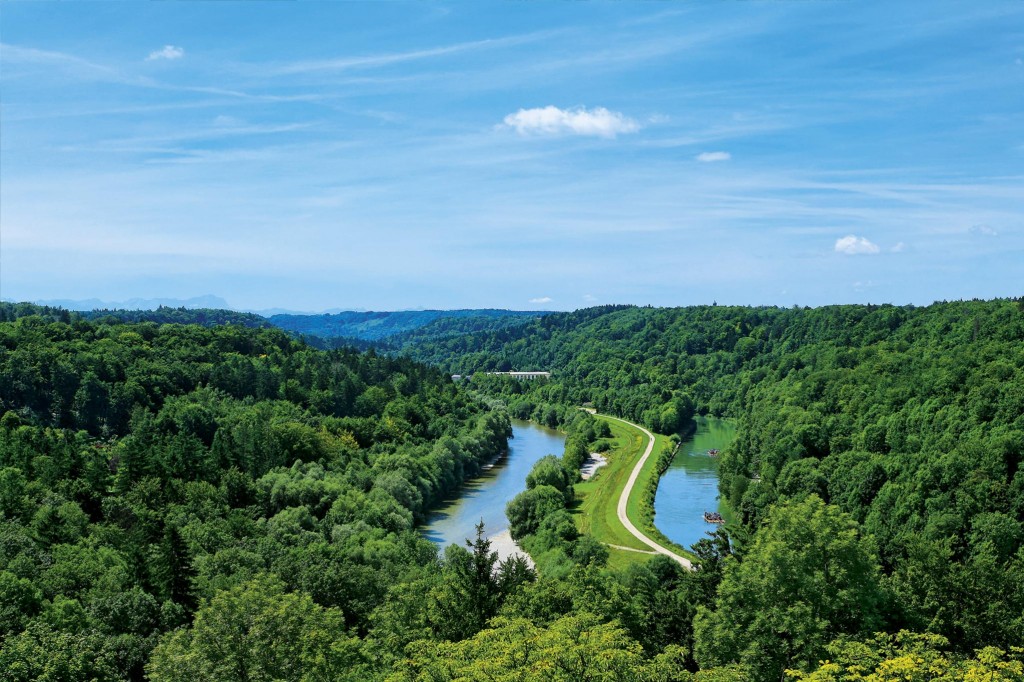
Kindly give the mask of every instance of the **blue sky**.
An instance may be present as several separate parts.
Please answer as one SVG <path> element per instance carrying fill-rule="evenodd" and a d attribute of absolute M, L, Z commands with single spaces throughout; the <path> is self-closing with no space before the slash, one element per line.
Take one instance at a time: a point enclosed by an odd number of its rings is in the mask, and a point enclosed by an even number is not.
<path fill-rule="evenodd" d="M 487 307 L 571 309 L 602 303 L 819 305 L 852 302 L 929 303 L 933 300 L 1024 295 L 1024 1 L 948 3 L 820 2 L 300 2 L 2 3 L 0 22 L 0 296 L 14 300 L 221 296 L 236 308 L 373 309 Z"/>

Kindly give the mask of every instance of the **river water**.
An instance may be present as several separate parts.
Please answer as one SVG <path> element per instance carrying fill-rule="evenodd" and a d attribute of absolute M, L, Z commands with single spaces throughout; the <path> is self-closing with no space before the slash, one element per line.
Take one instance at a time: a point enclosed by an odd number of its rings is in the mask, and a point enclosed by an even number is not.
<path fill-rule="evenodd" d="M 730 421 L 709 417 L 696 417 L 696 429 L 691 437 L 681 442 L 680 447 L 671 465 L 660 480 L 655 500 L 655 526 L 668 538 L 686 549 L 717 528 L 716 524 L 706 523 L 703 518 L 704 511 L 717 511 L 729 520 L 729 511 L 718 499 L 718 458 L 706 455 L 709 449 L 723 449 L 735 436 L 735 425 Z"/>
<path fill-rule="evenodd" d="M 459 496 L 431 514 L 421 529 L 424 536 L 442 547 L 455 543 L 462 544 L 475 537 L 475 525 L 483 519 L 486 536 L 493 536 L 509 529 L 504 506 L 525 488 L 526 477 L 535 462 L 548 454 L 561 455 L 564 450 L 565 435 L 527 421 L 512 420 L 513 437 L 509 442 L 509 454 L 478 477 L 465 483 L 459 492 Z"/>
<path fill-rule="evenodd" d="M 508 455 L 478 477 L 465 483 L 455 498 L 431 514 L 420 530 L 425 537 L 442 547 L 455 543 L 462 544 L 475 536 L 475 525 L 483 519 L 486 536 L 492 537 L 509 529 L 504 506 L 525 488 L 525 478 L 535 462 L 547 454 L 562 455 L 565 435 L 530 422 L 512 420 L 513 437 L 509 442 Z M 703 520 L 703 511 L 718 511 L 729 519 L 729 512 L 718 501 L 718 460 L 706 454 L 712 448 L 723 449 L 732 439 L 736 429 L 730 421 L 708 417 L 697 417 L 694 434 L 682 442 L 675 458 L 661 479 L 655 501 L 655 526 L 670 539 L 687 548 L 717 527 Z"/>

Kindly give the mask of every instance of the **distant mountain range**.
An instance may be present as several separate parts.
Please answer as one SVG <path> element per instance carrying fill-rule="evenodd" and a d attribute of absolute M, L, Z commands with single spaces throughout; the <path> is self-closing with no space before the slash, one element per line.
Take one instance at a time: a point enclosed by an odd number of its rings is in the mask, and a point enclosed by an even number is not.
<path fill-rule="evenodd" d="M 549 311 L 520 311 L 492 309 L 376 311 L 335 311 L 312 314 L 276 310 L 244 311 L 233 310 L 224 299 L 213 295 L 207 295 L 186 299 L 149 299 L 135 298 L 117 302 L 88 299 L 82 300 L 58 299 L 34 301 L 35 305 L 74 311 L 89 319 L 115 317 L 128 322 L 150 321 L 160 324 L 175 323 L 204 325 L 237 324 L 249 327 L 274 326 L 296 335 L 326 340 L 315 345 L 328 347 L 342 343 L 363 347 L 368 343 L 388 342 L 405 343 L 404 336 L 416 332 L 416 339 L 459 336 L 485 329 L 497 330 L 519 325 L 549 314 Z"/>
<path fill-rule="evenodd" d="M 438 320 L 473 320 L 485 324 L 498 320 L 510 322 L 521 320 L 525 322 L 547 314 L 545 311 L 518 311 L 495 309 L 465 309 L 461 310 L 433 310 L 376 312 L 372 311 L 362 312 L 349 311 L 332 314 L 310 315 L 281 314 L 269 316 L 268 321 L 275 326 L 294 333 L 325 338 L 352 338 L 369 341 L 378 341 L 424 327 Z"/>

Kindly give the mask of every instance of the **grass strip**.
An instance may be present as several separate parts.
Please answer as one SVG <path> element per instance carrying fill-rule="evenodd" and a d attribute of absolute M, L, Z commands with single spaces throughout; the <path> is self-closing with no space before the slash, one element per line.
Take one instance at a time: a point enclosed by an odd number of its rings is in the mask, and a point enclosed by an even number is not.
<path fill-rule="evenodd" d="M 581 532 L 589 534 L 606 545 L 617 545 L 645 551 L 651 549 L 636 538 L 622 525 L 617 516 L 617 502 L 632 470 L 646 446 L 646 438 L 639 431 L 620 422 L 607 420 L 613 436 L 608 440 L 611 448 L 603 453 L 608 463 L 599 468 L 591 479 L 576 484 L 577 502 L 571 511 Z M 651 555 L 610 548 L 609 566 L 615 568 L 647 561 Z"/>

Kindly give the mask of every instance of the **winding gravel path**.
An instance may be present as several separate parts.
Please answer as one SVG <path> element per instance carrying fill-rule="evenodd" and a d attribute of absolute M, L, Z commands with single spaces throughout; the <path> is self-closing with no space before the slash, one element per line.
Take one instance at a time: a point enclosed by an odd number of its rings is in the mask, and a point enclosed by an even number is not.
<path fill-rule="evenodd" d="M 643 466 L 652 452 L 655 444 L 654 435 L 644 427 L 622 419 L 605 415 L 600 415 L 605 417 L 637 428 L 647 437 L 648 442 L 643 454 L 634 467 L 618 500 L 617 511 L 618 518 L 625 528 L 635 537 L 656 552 L 671 558 L 692 571 L 693 566 L 689 560 L 675 553 L 651 539 L 638 529 L 629 519 L 626 512 L 629 497 Z"/>

